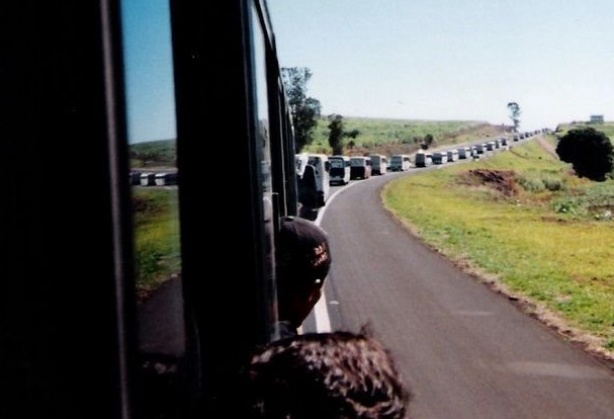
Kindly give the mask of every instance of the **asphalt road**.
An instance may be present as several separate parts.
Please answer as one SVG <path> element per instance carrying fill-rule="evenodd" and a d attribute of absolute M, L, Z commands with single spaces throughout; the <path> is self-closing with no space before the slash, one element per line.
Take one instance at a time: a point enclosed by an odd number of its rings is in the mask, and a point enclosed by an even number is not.
<path fill-rule="evenodd" d="M 414 394 L 411 404 L 411 418 L 416 419 L 517 419 L 521 418 L 558 419 L 587 419 L 614 418 L 614 372 L 606 365 L 564 339 L 541 323 L 518 310 L 506 297 L 492 291 L 474 278 L 460 271 L 445 258 L 424 246 L 383 209 L 380 200 L 380 187 L 395 177 L 409 174 L 389 174 L 345 185 L 329 202 L 319 221 L 330 235 L 333 263 L 321 304 L 328 313 L 331 329 L 358 330 L 363 324 L 369 324 L 374 334 L 390 348 Z"/>

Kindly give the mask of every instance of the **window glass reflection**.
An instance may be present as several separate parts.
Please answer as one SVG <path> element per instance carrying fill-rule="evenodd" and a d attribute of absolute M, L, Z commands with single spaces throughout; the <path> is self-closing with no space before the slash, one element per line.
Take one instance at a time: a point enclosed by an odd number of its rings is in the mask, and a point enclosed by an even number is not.
<path fill-rule="evenodd" d="M 256 135 L 258 157 L 260 162 L 260 178 L 263 194 L 263 207 L 266 249 L 269 254 L 265 257 L 268 262 L 264 287 L 269 302 L 274 301 L 275 291 L 272 260 L 274 224 L 273 219 L 274 208 L 271 169 L 271 147 L 269 111 L 270 110 L 268 94 L 266 53 L 265 48 L 265 37 L 259 22 L 259 17 L 256 9 L 253 5 L 251 14 L 253 33 L 253 42 L 255 78 L 256 82 L 257 130 Z M 275 308 L 271 307 L 269 322 L 271 329 L 271 338 L 275 337 L 276 332 L 273 328 L 276 318 Z"/>
<path fill-rule="evenodd" d="M 137 291 L 140 366 L 142 383 L 138 386 L 143 392 L 144 417 L 156 417 L 164 412 L 175 412 L 181 405 L 178 389 L 183 385 L 177 376 L 186 351 L 181 278 L 176 150 L 176 129 L 172 53 L 169 4 L 167 0 L 133 0 L 122 3 L 122 12 L 128 131 L 130 154 L 130 180 L 132 187 L 134 218 L 135 280 Z"/>

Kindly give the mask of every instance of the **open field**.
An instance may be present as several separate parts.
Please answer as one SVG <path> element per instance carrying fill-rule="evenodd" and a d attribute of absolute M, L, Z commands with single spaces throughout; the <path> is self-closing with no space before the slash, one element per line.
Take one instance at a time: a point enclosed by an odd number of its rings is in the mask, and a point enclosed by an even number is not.
<path fill-rule="evenodd" d="M 347 149 L 347 154 L 380 154 L 389 155 L 397 153 L 404 153 L 411 154 L 417 150 L 425 136 L 429 134 L 434 138 L 433 147 L 495 137 L 502 135 L 512 127 L 495 125 L 480 121 L 437 121 L 415 120 L 362 118 L 349 117 L 343 119 L 345 131 L 359 130 L 360 134 L 354 141 L 355 147 Z M 130 145 L 130 153 L 131 167 L 136 170 L 154 167 L 176 167 L 176 149 L 175 140 L 170 139 L 134 144 Z M 301 151 L 330 154 L 332 149 L 328 146 L 329 122 L 326 118 L 320 118 L 314 133 L 314 142 Z"/>
<path fill-rule="evenodd" d="M 383 193 L 384 204 L 412 231 L 432 247 L 453 260 L 460 266 L 498 291 L 506 294 L 527 312 L 543 320 L 563 335 L 582 344 L 586 349 L 609 359 L 614 359 L 614 274 L 611 269 L 614 256 L 614 181 L 597 183 L 575 177 L 567 164 L 561 162 L 534 140 L 482 161 L 472 161 L 401 178 L 388 184 Z"/>
<path fill-rule="evenodd" d="M 576 128 L 589 126 L 594 128 L 602 132 L 612 139 L 614 138 L 614 122 L 607 121 L 602 124 L 593 124 L 586 122 L 580 122 L 564 123 L 560 124 L 557 128 L 558 133 L 562 135 L 571 129 Z"/>
<path fill-rule="evenodd" d="M 434 139 L 433 147 L 502 135 L 509 127 L 494 125 L 480 121 L 440 121 L 362 118 L 350 117 L 343 119 L 345 131 L 359 130 L 360 135 L 354 140 L 355 146 L 347 149 L 346 154 L 364 155 L 371 154 L 410 154 L 419 149 L 420 143 L 425 136 L 429 133 Z M 328 144 L 328 122 L 327 118 L 321 118 L 315 131 L 314 142 L 302 151 L 330 154 L 331 150 Z M 345 139 L 347 143 L 351 139 Z"/>

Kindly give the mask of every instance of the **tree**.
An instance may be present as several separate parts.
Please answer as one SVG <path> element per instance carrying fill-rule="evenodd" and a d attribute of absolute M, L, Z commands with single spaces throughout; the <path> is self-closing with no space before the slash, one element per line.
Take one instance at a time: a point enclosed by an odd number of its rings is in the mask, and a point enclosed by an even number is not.
<path fill-rule="evenodd" d="M 312 75 L 311 71 L 307 68 L 303 67 L 281 68 L 282 78 L 287 97 L 294 128 L 296 153 L 298 153 L 307 145 L 312 143 L 314 130 L 321 112 L 321 106 L 319 101 L 313 98 L 307 97 L 307 84 Z"/>
<path fill-rule="evenodd" d="M 599 181 L 604 181 L 608 175 L 611 175 L 614 168 L 614 148 L 608 137 L 602 132 L 590 127 L 583 127 L 570 130 L 567 134 L 560 138 L 556 150 L 559 157 L 564 162 L 571 163 L 574 170 L 579 177 L 585 177 L 592 180 Z"/>
<path fill-rule="evenodd" d="M 520 117 L 521 111 L 519 106 L 518 103 L 514 102 L 510 102 L 507 104 L 507 108 L 509 112 L 510 119 L 512 120 L 514 127 L 514 131 L 517 132 L 520 124 Z"/>
<path fill-rule="evenodd" d="M 328 118 L 330 122 L 328 126 L 329 130 L 329 146 L 331 147 L 333 155 L 342 155 L 344 147 L 344 138 L 350 138 L 355 139 L 359 134 L 359 130 L 345 131 L 344 126 L 343 117 L 337 114 L 331 114 Z"/>
<path fill-rule="evenodd" d="M 421 149 L 426 150 L 432 145 L 434 141 L 434 137 L 429 133 L 428 135 L 427 133 L 421 143 Z"/>

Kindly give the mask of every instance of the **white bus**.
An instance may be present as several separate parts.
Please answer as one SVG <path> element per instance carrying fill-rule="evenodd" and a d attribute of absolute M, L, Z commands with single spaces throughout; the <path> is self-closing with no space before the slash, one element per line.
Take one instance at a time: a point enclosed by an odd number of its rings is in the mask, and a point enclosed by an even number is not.
<path fill-rule="evenodd" d="M 471 157 L 471 149 L 472 148 L 464 146 L 466 147 L 461 147 L 457 149 L 459 159 L 467 159 Z"/>
<path fill-rule="evenodd" d="M 367 179 L 371 177 L 372 171 L 371 161 L 370 157 L 364 156 L 352 156 L 350 159 L 350 177 L 352 180 L 357 179 Z"/>
<path fill-rule="evenodd" d="M 295 157 L 295 164 L 296 174 L 298 179 L 302 178 L 304 171 L 309 159 L 309 155 L 302 153 L 304 154 L 296 154 Z"/>
<path fill-rule="evenodd" d="M 427 167 L 431 165 L 432 163 L 432 155 L 428 154 L 423 151 L 418 151 L 415 155 L 414 159 L 414 163 L 415 167 Z"/>
<path fill-rule="evenodd" d="M 315 173 L 316 186 L 318 197 L 318 206 L 324 206 L 329 196 L 330 188 L 330 165 L 327 154 L 309 154 L 308 164 L 314 167 Z"/>
<path fill-rule="evenodd" d="M 410 155 L 406 154 L 395 154 L 391 156 L 389 169 L 392 171 L 406 171 L 410 169 L 411 164 L 411 160 Z"/>
<path fill-rule="evenodd" d="M 387 173 L 388 167 L 388 160 L 387 156 L 379 154 L 370 155 L 371 161 L 372 171 L 372 175 L 383 175 Z"/>
<path fill-rule="evenodd" d="M 349 156 L 338 155 L 334 155 L 329 157 L 330 169 L 329 176 L 330 174 L 330 185 L 345 185 L 349 183 L 350 179 L 350 160 Z"/>
<path fill-rule="evenodd" d="M 436 165 L 439 165 L 444 164 L 448 162 L 448 155 L 446 151 L 441 151 L 437 152 L 432 153 L 432 163 Z"/>
<path fill-rule="evenodd" d="M 459 160 L 459 153 L 458 149 L 449 149 L 451 150 L 447 150 L 447 160 L 450 162 L 454 162 L 458 160 Z"/>
<path fill-rule="evenodd" d="M 306 192 L 305 185 L 303 177 L 307 166 L 312 166 L 313 170 L 314 180 L 317 197 L 310 198 L 309 201 L 318 201 L 309 205 L 315 205 L 318 207 L 324 206 L 328 198 L 330 189 L 329 170 L 330 171 L 328 157 L 324 154 L 314 154 L 302 153 L 295 155 L 295 166 L 299 192 L 299 198 L 302 193 Z"/>

